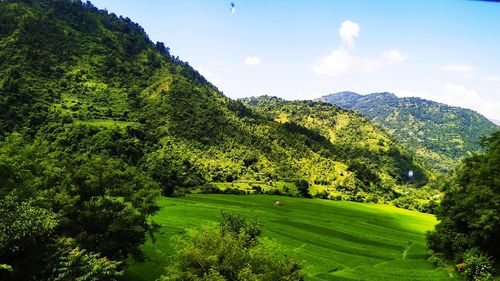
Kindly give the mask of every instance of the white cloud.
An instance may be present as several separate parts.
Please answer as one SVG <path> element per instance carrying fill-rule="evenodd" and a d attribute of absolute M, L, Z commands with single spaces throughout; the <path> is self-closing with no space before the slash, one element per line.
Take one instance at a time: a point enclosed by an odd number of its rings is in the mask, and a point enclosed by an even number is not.
<path fill-rule="evenodd" d="M 476 71 L 476 68 L 472 66 L 460 64 L 450 64 L 442 66 L 442 69 L 447 72 L 457 73 L 466 74 L 470 74 Z"/>
<path fill-rule="evenodd" d="M 312 69 L 315 73 L 320 75 L 335 76 L 349 73 L 355 71 L 372 71 L 383 65 L 401 63 L 407 59 L 407 55 L 396 49 L 385 50 L 378 58 L 365 58 L 355 53 L 355 39 L 358 35 L 359 37 L 360 27 L 358 23 L 350 21 L 343 21 L 339 30 L 339 34 L 342 40 L 342 44 L 329 54 L 319 59 L 312 65 Z"/>
<path fill-rule="evenodd" d="M 468 65 L 460 64 L 447 64 L 442 67 L 442 70 L 454 74 L 459 75 L 463 78 L 472 79 L 470 78 L 475 78 L 478 76 L 476 75 L 477 71 L 476 67 Z"/>
<path fill-rule="evenodd" d="M 408 56 L 402 53 L 397 49 L 386 50 L 382 55 L 382 57 L 385 61 L 386 62 L 391 64 L 396 63 L 400 63 L 406 60 Z"/>
<path fill-rule="evenodd" d="M 342 43 L 348 46 L 354 46 L 355 43 L 354 38 L 358 36 L 360 31 L 360 27 L 358 23 L 348 20 L 343 22 L 342 22 L 340 27 L 339 30 L 339 34 L 342 39 Z"/>
<path fill-rule="evenodd" d="M 350 71 L 353 66 L 353 57 L 349 53 L 349 52 L 341 48 L 338 48 L 331 53 L 320 60 L 317 64 L 312 67 L 314 71 L 319 74 L 327 74 L 333 76 L 350 72 Z"/>
<path fill-rule="evenodd" d="M 443 88 L 442 92 L 438 93 L 432 92 L 418 92 L 403 90 L 394 91 L 396 95 L 407 97 L 418 97 L 439 102 L 453 106 L 456 106 L 464 108 L 468 108 L 479 112 L 488 118 L 500 120 L 500 102 L 497 102 L 485 99 L 478 94 L 476 90 L 469 89 L 464 86 L 451 83 L 447 83 Z"/>
<path fill-rule="evenodd" d="M 256 66 L 261 64 L 261 60 L 260 59 L 258 56 L 250 56 L 252 57 L 247 57 L 245 60 L 245 65 L 249 65 Z"/>
<path fill-rule="evenodd" d="M 482 79 L 486 81 L 500 82 L 500 76 L 496 75 L 485 75 L 487 76 L 483 76 Z"/>
<path fill-rule="evenodd" d="M 328 55 L 322 58 L 312 67 L 315 73 L 324 75 L 335 76 L 352 72 L 353 70 L 372 71 L 380 65 L 380 61 L 363 58 L 354 55 L 348 50 L 340 46 Z"/>
<path fill-rule="evenodd" d="M 318 75 L 336 76 L 350 73 L 354 71 L 364 71 L 366 72 L 373 71 L 380 67 L 385 65 L 401 63 L 407 59 L 407 55 L 402 54 L 400 51 L 395 49 L 386 51 L 378 58 L 365 58 L 358 55 L 348 49 L 341 46 L 336 49 L 329 54 L 319 59 L 312 67 L 313 71 Z"/>

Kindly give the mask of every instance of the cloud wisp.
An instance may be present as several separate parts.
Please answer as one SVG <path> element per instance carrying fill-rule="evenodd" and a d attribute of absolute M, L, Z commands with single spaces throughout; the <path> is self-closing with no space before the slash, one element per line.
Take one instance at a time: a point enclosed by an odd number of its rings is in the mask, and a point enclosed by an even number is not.
<path fill-rule="evenodd" d="M 381 66 L 400 63 L 406 60 L 409 57 L 397 49 L 390 49 L 385 51 L 377 58 L 365 58 L 357 54 L 356 51 L 355 38 L 359 36 L 360 30 L 360 25 L 352 21 L 348 20 L 341 23 L 339 30 L 339 34 L 342 44 L 329 54 L 319 59 L 313 64 L 312 69 L 317 75 L 336 76 L 357 71 L 373 71 Z"/>
<path fill-rule="evenodd" d="M 481 78 L 486 81 L 496 82 L 500 82 L 500 75 L 486 75 Z"/>
<path fill-rule="evenodd" d="M 248 56 L 250 57 L 246 57 L 245 62 L 244 60 L 245 65 L 250 66 L 257 66 L 261 64 L 261 61 L 259 57 L 257 56 Z"/>
<path fill-rule="evenodd" d="M 476 70 L 476 68 L 472 66 L 468 65 L 460 64 L 449 64 L 443 66 L 442 69 L 447 72 L 465 74 L 471 74 L 475 72 Z"/>
<path fill-rule="evenodd" d="M 348 20 L 343 22 L 342 22 L 340 27 L 339 30 L 339 34 L 342 40 L 342 43 L 347 46 L 354 47 L 355 43 L 355 38 L 359 36 L 360 28 L 359 24 L 355 22 Z"/>
<path fill-rule="evenodd" d="M 425 92 L 417 92 L 402 90 L 395 90 L 395 94 L 401 97 L 418 97 L 439 102 L 453 106 L 456 106 L 464 108 L 468 108 L 479 112 L 488 118 L 500 120 L 500 113 L 497 108 L 500 108 L 500 103 L 486 99 L 480 96 L 476 90 L 467 88 L 465 86 L 452 83 L 446 83 L 443 88 L 439 93 Z"/>

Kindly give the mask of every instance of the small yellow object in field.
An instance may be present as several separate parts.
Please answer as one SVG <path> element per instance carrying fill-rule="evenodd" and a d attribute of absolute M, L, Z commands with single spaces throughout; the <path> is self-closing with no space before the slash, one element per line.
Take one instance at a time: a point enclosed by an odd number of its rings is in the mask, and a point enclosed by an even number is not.
<path fill-rule="evenodd" d="M 465 269 L 466 265 L 465 263 L 459 263 L 461 264 L 456 264 L 456 268 L 458 272 L 459 270 L 459 272 Z"/>
<path fill-rule="evenodd" d="M 281 206 L 282 205 L 282 201 L 280 200 L 276 200 L 274 203 L 275 206 Z"/>

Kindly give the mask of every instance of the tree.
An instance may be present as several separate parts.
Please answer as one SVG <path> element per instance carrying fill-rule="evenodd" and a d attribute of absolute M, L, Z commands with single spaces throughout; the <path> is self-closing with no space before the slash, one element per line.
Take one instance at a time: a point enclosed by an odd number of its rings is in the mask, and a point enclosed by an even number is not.
<path fill-rule="evenodd" d="M 261 238 L 257 239 L 254 235 L 260 234 L 260 229 L 255 221 L 248 223 L 240 216 L 224 213 L 217 228 L 206 228 L 201 231 L 189 230 L 186 237 L 180 238 L 175 259 L 166 269 L 166 274 L 159 279 L 163 281 L 182 281 L 186 280 L 197 281 L 226 281 L 248 280 L 257 281 L 273 281 L 280 280 L 295 281 L 304 280 L 304 276 L 300 273 L 301 265 L 280 252 L 276 243 Z"/>
<path fill-rule="evenodd" d="M 499 214 L 500 204 L 500 130 L 483 140 L 482 144 L 485 149 L 484 154 L 476 155 L 466 158 L 463 162 L 454 172 L 450 179 L 446 181 L 444 187 L 445 195 L 437 212 L 437 216 L 440 221 L 433 232 L 427 233 L 428 246 L 435 251 L 444 253 L 446 257 L 461 260 L 463 253 L 470 249 L 477 248 L 493 257 L 496 261 L 500 261 L 500 218 Z"/>
<path fill-rule="evenodd" d="M 32 280 L 32 278 L 43 280 L 45 275 L 44 271 L 46 266 L 49 255 L 47 253 L 51 251 L 51 245 L 54 235 L 54 230 L 57 224 L 57 219 L 55 214 L 45 209 L 38 207 L 27 201 L 21 202 L 10 197 L 0 199 L 0 261 L 7 264 L 9 267 L 1 267 L 9 270 L 0 270 L 0 280 Z"/>
<path fill-rule="evenodd" d="M 311 194 L 309 192 L 309 184 L 306 180 L 302 179 L 295 182 L 295 184 L 300 196 L 306 198 L 312 198 Z"/>
<path fill-rule="evenodd" d="M 158 208 L 155 202 L 155 197 L 159 195 L 156 184 L 142 172 L 118 159 L 94 156 L 73 169 L 73 173 L 63 180 L 63 186 L 66 190 L 65 196 L 58 196 L 59 202 L 63 207 L 61 212 L 66 219 L 60 224 L 64 230 L 63 234 L 73 237 L 86 249 L 100 253 L 112 259 L 126 259 L 130 253 L 138 258 L 143 258 L 139 246 L 146 241 L 146 234 L 156 230 L 156 225 L 148 222 L 147 217 L 156 212 Z"/>
<path fill-rule="evenodd" d="M 105 257 L 102 257 L 98 254 L 90 252 L 75 245 L 73 239 L 67 239 L 63 238 L 58 241 L 59 249 L 54 267 L 55 268 L 53 276 L 48 281 L 71 281 L 75 280 L 82 281 L 95 281 L 99 280 L 114 281 L 120 280 L 120 278 L 123 274 L 123 270 L 121 270 L 121 262 L 112 261 Z"/>

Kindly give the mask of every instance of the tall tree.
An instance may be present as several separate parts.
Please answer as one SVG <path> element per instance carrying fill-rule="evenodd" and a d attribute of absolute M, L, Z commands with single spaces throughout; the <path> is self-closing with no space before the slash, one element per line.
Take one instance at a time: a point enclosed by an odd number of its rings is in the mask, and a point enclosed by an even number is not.
<path fill-rule="evenodd" d="M 487 138 L 483 139 L 482 144 L 485 149 L 484 154 L 476 155 L 466 158 L 460 166 L 456 169 L 451 177 L 446 183 L 444 188 L 446 193 L 441 203 L 437 216 L 440 221 L 433 232 L 427 234 L 429 248 L 443 253 L 449 258 L 460 258 L 465 251 L 474 248 L 478 248 L 493 257 L 496 261 L 500 261 L 500 136 L 500 131 L 497 131 Z"/>

